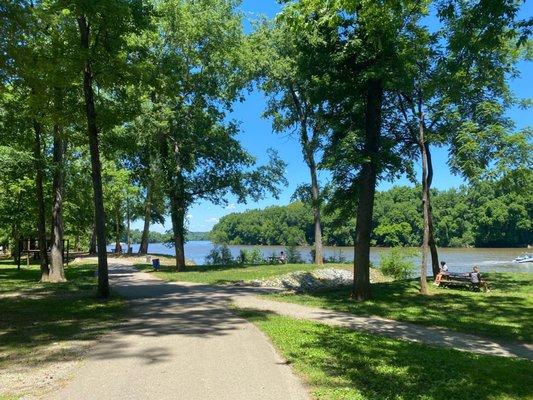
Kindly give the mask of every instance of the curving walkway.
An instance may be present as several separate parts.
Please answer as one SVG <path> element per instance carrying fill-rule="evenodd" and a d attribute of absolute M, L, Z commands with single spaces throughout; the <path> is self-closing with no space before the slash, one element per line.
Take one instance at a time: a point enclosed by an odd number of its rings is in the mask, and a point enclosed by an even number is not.
<path fill-rule="evenodd" d="M 227 305 L 230 296 L 238 294 L 240 290 L 226 291 L 203 285 L 168 284 L 125 265 L 110 264 L 110 275 L 114 289 L 130 301 L 131 315 L 114 333 L 106 336 L 91 352 L 87 359 L 75 370 L 73 378 L 60 390 L 49 395 L 49 399 L 74 399 L 78 400 L 101 399 L 135 399 L 240 400 L 259 399 L 271 400 L 288 399 L 301 400 L 308 399 L 307 391 L 286 363 L 277 354 L 263 334 L 251 324 L 228 310 Z"/>
<path fill-rule="evenodd" d="M 334 326 L 340 326 L 355 330 L 377 334 L 394 338 L 453 348 L 458 350 L 471 352 L 486 355 L 523 358 L 533 360 L 533 345 L 525 343 L 513 343 L 499 342 L 473 335 L 461 333 L 444 329 L 429 327 L 391 320 L 379 317 L 362 317 L 351 314 L 294 304 L 267 300 L 253 296 L 239 296 L 234 299 L 235 305 L 240 308 L 247 308 L 270 312 L 298 319 L 303 319 Z"/>

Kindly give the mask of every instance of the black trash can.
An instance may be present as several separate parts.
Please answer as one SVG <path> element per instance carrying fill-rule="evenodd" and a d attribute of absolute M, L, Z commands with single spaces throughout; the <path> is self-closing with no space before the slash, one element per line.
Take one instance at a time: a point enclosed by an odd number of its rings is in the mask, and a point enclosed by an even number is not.
<path fill-rule="evenodd" d="M 160 260 L 156 258 L 157 259 L 152 259 L 152 265 L 154 269 L 154 270 L 158 271 L 160 268 Z"/>

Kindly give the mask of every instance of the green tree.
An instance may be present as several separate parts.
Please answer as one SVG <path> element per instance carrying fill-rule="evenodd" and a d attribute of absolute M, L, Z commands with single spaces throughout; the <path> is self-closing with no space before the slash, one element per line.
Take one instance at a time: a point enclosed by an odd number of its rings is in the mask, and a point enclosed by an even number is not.
<path fill-rule="evenodd" d="M 100 0 L 91 2 L 79 1 L 70 2 L 60 13 L 71 21 L 75 21 L 78 29 L 77 35 L 69 31 L 70 46 L 78 57 L 78 69 L 83 75 L 83 87 L 91 163 L 93 188 L 94 192 L 95 228 L 98 246 L 98 294 L 105 298 L 109 295 L 109 289 L 106 246 L 106 236 L 104 202 L 102 184 L 99 133 L 119 123 L 121 114 L 117 108 L 113 107 L 113 100 L 120 98 L 120 90 L 126 84 L 135 82 L 135 71 L 132 67 L 131 59 L 137 58 L 135 43 L 131 37 L 146 27 L 148 11 L 139 0 L 121 0 L 117 1 Z M 104 112 L 103 103 L 109 108 Z M 99 88 L 95 96 L 95 86 Z"/>
<path fill-rule="evenodd" d="M 306 74 L 304 58 L 307 56 L 299 51 L 298 42 L 301 38 L 293 33 L 283 18 L 278 18 L 273 29 L 265 25 L 254 34 L 257 41 L 257 51 L 262 62 L 259 63 L 263 91 L 268 95 L 269 99 L 265 116 L 272 118 L 274 130 L 279 133 L 290 131 L 295 132 L 301 147 L 304 160 L 310 172 L 309 198 L 314 218 L 314 231 L 315 263 L 319 265 L 323 264 L 323 254 L 321 212 L 321 196 L 318 175 L 317 158 L 321 145 L 321 138 L 325 132 L 320 119 L 321 104 L 315 104 L 311 98 L 312 91 L 310 87 L 313 83 Z"/>
<path fill-rule="evenodd" d="M 417 24 L 427 12 L 427 2 L 400 2 L 384 3 L 368 1 L 334 1 L 326 3 L 314 0 L 303 0 L 286 7 L 283 18 L 288 20 L 293 33 L 303 36 L 303 51 L 314 64 L 308 63 L 310 74 L 321 89 L 314 94 L 328 105 L 325 113 L 329 116 L 331 137 L 327 146 L 325 165 L 331 170 L 340 195 L 357 200 L 353 297 L 359 301 L 370 298 L 369 259 L 376 182 L 389 172 L 397 170 L 399 163 L 398 151 L 402 144 L 389 135 L 384 118 L 384 107 L 391 92 L 401 85 L 405 70 L 416 62 L 416 46 L 412 45 L 424 39 Z"/>
<path fill-rule="evenodd" d="M 242 202 L 250 195 L 254 198 L 261 197 L 265 190 L 276 192 L 277 184 L 283 181 L 282 174 L 284 165 L 274 153 L 270 153 L 270 164 L 252 171 L 254 160 L 241 146 L 235 137 L 238 132 L 236 123 L 226 121 L 226 115 L 249 78 L 247 70 L 249 50 L 242 30 L 241 16 L 236 10 L 237 2 L 230 0 L 211 0 L 202 2 L 169 0 L 158 3 L 157 12 L 158 35 L 151 46 L 157 77 L 157 89 L 151 99 L 161 119 L 153 133 L 157 139 L 166 193 L 169 203 L 176 253 L 176 265 L 179 271 L 185 266 L 184 244 L 185 240 L 185 217 L 188 207 L 200 198 L 216 203 L 224 202 L 226 194 L 233 193 Z"/>

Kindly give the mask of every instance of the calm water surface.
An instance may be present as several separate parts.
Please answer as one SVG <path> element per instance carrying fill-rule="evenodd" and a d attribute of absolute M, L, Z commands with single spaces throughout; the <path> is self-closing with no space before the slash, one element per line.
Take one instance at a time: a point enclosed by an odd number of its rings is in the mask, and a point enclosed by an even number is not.
<path fill-rule="evenodd" d="M 439 252 L 439 258 L 447 263 L 452 272 L 466 272 L 471 270 L 474 265 L 479 265 L 482 271 L 489 272 L 533 272 L 533 263 L 520 264 L 512 262 L 512 259 L 529 250 L 517 248 L 478 248 L 474 249 L 456 248 L 441 248 Z M 205 258 L 213 247 L 212 243 L 208 241 L 190 241 L 185 246 L 186 258 L 193 261 L 198 265 L 205 264 Z M 276 255 L 285 250 L 285 246 L 241 246 L 233 245 L 229 247 L 235 258 L 241 249 L 248 249 L 259 248 L 265 257 Z M 353 247 L 325 247 L 325 258 L 342 256 L 348 261 L 353 261 Z M 155 254 L 174 255 L 174 247 L 159 243 L 149 244 L 149 252 Z M 375 265 L 379 265 L 381 253 L 389 251 L 385 248 L 371 248 L 370 261 Z M 297 248 L 305 262 L 311 262 L 311 246 L 302 246 Z M 138 250 L 139 245 L 132 245 L 134 253 Z"/>

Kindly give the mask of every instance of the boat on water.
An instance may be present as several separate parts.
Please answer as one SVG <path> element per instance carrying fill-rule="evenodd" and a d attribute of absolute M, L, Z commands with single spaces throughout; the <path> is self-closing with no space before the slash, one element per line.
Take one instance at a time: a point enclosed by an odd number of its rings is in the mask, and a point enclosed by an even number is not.
<path fill-rule="evenodd" d="M 526 263 L 533 262 L 533 253 L 525 253 L 517 257 L 513 260 L 513 262 L 520 263 Z"/>

